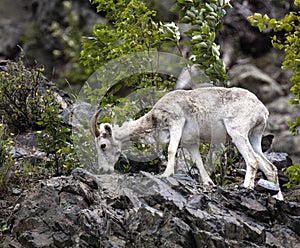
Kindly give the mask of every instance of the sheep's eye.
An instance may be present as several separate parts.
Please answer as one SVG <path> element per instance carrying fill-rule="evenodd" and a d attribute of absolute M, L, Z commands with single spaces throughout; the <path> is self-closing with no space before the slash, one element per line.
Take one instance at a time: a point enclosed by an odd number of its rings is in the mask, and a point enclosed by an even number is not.
<path fill-rule="evenodd" d="M 103 151 L 106 147 L 106 144 L 101 144 L 100 146 Z"/>

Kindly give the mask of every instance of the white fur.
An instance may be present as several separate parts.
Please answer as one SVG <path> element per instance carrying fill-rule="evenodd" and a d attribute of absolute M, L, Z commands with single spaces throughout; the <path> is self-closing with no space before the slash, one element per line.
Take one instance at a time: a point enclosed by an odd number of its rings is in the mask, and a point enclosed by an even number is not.
<path fill-rule="evenodd" d="M 190 153 L 193 161 L 198 168 L 201 179 L 204 184 L 213 184 L 213 183 L 204 167 L 199 150 L 199 143 L 205 143 L 216 144 L 224 142 L 229 136 L 244 158 L 247 166 L 244 186 L 254 188 L 254 179 L 258 168 L 263 171 L 269 180 L 278 184 L 277 169 L 264 155 L 261 149 L 261 141 L 268 117 L 268 111 L 264 105 L 255 95 L 244 89 L 234 88 L 208 87 L 187 91 L 179 90 L 168 93 L 155 104 L 151 111 L 139 119 L 125 123 L 120 127 L 112 127 L 109 123 L 101 124 L 99 130 L 96 124 L 98 113 L 94 116 L 91 122 L 91 130 L 95 137 L 97 146 L 99 166 L 112 169 L 120 154 L 123 149 L 133 142 L 144 140 L 153 140 L 158 144 L 168 144 L 168 162 L 167 167 L 162 176 L 167 177 L 174 174 L 175 155 L 179 146 L 186 148 Z M 105 150 L 100 148 L 101 142 L 106 144 Z M 283 199 L 280 191 L 277 196 L 278 199 Z"/>

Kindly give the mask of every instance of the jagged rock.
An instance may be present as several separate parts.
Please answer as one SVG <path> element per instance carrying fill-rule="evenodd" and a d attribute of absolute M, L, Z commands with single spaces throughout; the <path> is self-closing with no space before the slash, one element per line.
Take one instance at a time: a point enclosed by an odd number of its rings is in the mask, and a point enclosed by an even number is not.
<path fill-rule="evenodd" d="M 295 186 L 291 188 L 286 190 L 288 193 L 287 197 L 286 198 L 287 201 L 294 202 L 300 202 L 300 185 L 296 185 L 298 186 Z"/>
<path fill-rule="evenodd" d="M 26 199 L 9 218 L 12 236 L 5 236 L 5 241 L 0 237 L 1 247 L 51 247 L 297 247 L 299 243 L 300 187 L 287 190 L 284 198 L 291 202 L 278 202 L 264 193 L 233 187 L 204 187 L 191 178 L 179 176 L 163 179 L 146 173 L 137 175 L 106 175 L 96 176 L 77 169 L 71 177 L 63 177 L 44 180 L 29 191 L 23 192 L 22 196 L 26 195 Z M 52 40 L 48 27 L 53 20 L 62 20 L 63 15 L 60 1 L 29 1 L 19 0 L 13 5 L 8 0 L 2 1 L 3 7 L 0 17 L 1 21 L 0 56 L 7 58 L 14 57 L 19 50 L 16 45 L 20 43 L 20 37 L 25 19 L 32 15 L 40 27 L 38 44 L 24 44 L 25 51 L 32 51 L 31 55 L 46 66 L 46 71 L 53 73 L 52 67 L 59 68 L 65 61 L 53 60 L 52 50 L 59 44 Z M 238 1 L 232 1 L 233 7 L 224 18 L 224 28 L 219 36 L 223 57 L 227 65 L 231 67 L 247 56 L 259 57 L 269 52 L 271 48 L 269 34 L 261 33 L 251 26 L 247 16 L 256 12 L 266 12 L 273 17 L 281 18 L 288 9 L 284 7 L 287 3 L 272 5 L 264 1 Z M 270 93 L 273 89 L 264 87 L 258 94 L 267 102 L 272 101 L 268 106 L 270 113 L 270 131 L 275 134 L 273 150 L 291 153 L 300 157 L 300 138 L 290 138 L 286 121 L 300 114 L 297 109 L 290 112 L 287 98 L 280 97 L 282 90 L 269 77 L 264 81 L 256 79 L 256 74 L 246 76 L 271 87 L 275 85 L 275 93 Z M 72 1 L 77 10 L 81 11 L 80 20 L 88 23 L 89 29 L 101 18 L 90 7 L 84 8 L 81 1 Z M 280 70 L 280 61 L 277 61 L 273 69 L 267 73 L 282 84 L 274 75 Z M 172 4 L 170 0 L 160 4 L 168 6 Z M 164 16 L 167 8 L 159 8 Z M 255 68 L 252 72 L 262 73 Z M 1 62 L 0 70 L 5 69 Z M 15 17 L 16 22 L 8 20 Z M 41 154 L 32 154 L 37 158 Z M 286 84 L 283 89 L 288 90 Z"/>
<path fill-rule="evenodd" d="M 274 183 L 264 179 L 260 179 L 255 186 L 255 190 L 263 192 L 267 192 L 271 194 L 272 195 L 276 195 L 279 191 L 279 186 L 278 186 Z"/>
<path fill-rule="evenodd" d="M 278 171 L 278 175 L 280 184 L 282 185 L 288 182 L 288 175 L 285 175 L 284 173 L 285 169 L 294 164 L 293 163 L 293 162 L 289 155 L 285 153 L 273 152 L 268 152 L 264 154 L 266 155 L 266 157 L 277 167 Z"/>
<path fill-rule="evenodd" d="M 12 188 L 12 194 L 15 195 L 20 195 L 22 192 L 22 190 L 18 188 Z"/>
<path fill-rule="evenodd" d="M 276 98 L 283 95 L 284 93 L 279 84 L 273 79 L 255 66 L 251 64 L 244 64 L 246 65 L 240 64 L 242 65 L 237 65 L 233 67 L 230 71 L 230 75 L 231 81 L 232 86 L 238 86 L 247 89 L 255 94 L 262 102 L 267 103 L 272 101 Z"/>
<path fill-rule="evenodd" d="M 12 237 L 7 237 L 2 247 L 175 247 L 293 247 L 299 243 L 300 202 L 281 202 L 266 194 L 242 188 L 204 186 L 184 177 L 161 178 L 147 173 L 128 175 L 113 174 L 96 176 L 81 169 L 76 169 L 72 176 L 53 178 L 42 181 L 30 191 L 18 210 L 12 215 L 11 228 Z"/>

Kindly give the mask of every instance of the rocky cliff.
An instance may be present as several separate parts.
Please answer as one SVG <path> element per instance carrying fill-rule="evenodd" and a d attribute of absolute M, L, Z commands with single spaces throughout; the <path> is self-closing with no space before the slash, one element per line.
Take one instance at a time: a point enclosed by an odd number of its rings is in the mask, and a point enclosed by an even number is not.
<path fill-rule="evenodd" d="M 219 187 L 205 187 L 187 176 L 178 175 L 174 177 L 163 179 L 148 173 L 128 174 L 93 175 L 81 169 L 76 169 L 71 176 L 29 181 L 28 188 L 24 190 L 13 189 L 9 196 L 0 195 L 0 219 L 7 224 L 0 234 L 0 247 L 188 247 L 300 247 L 300 187 L 284 191 L 285 201 L 277 201 L 266 192 L 253 191 L 233 186 Z M 292 9 L 291 1 L 254 1 L 232 0 L 233 7 L 224 19 L 224 27 L 218 37 L 223 58 L 228 67 L 232 85 L 250 89 L 266 104 L 270 112 L 268 132 L 275 135 L 271 150 L 285 152 L 292 156 L 295 163 L 300 161 L 300 138 L 291 136 L 288 130 L 287 121 L 299 115 L 299 107 L 291 107 L 288 103 L 290 97 L 289 90 L 289 72 L 283 72 L 280 67 L 283 56 L 272 48 L 269 41 L 269 32 L 261 33 L 250 24 L 246 17 L 256 12 L 267 13 L 271 16 L 279 18 Z M 28 54 L 45 66 L 49 77 L 66 62 L 65 58 L 59 60 L 54 57 L 53 51 L 61 49 L 48 30 L 54 20 L 59 23 L 65 15 L 61 1 L 39 1 L 31 0 L 15 1 L 13 6 L 10 1 L 0 0 L 0 57 L 4 59 L 13 59 L 19 55 L 18 45 L 21 45 Z M 72 5 L 78 14 L 81 26 L 86 30 L 90 30 L 93 24 L 103 20 L 90 5 L 88 1 L 74 0 Z M 168 11 L 173 1 L 153 1 L 162 19 L 177 21 L 177 15 Z M 22 38 L 26 34 L 27 39 L 38 26 L 38 39 L 28 40 Z M 16 150 L 15 155 L 23 156 L 28 153 L 21 148 Z"/>
<path fill-rule="evenodd" d="M 33 189 L 27 192 L 24 201 L 16 206 L 10 220 L 12 227 L 11 235 L 6 237 L 2 247 L 34 247 L 38 248 L 55 247 L 183 247 L 213 247 L 217 248 L 228 247 L 288 247 L 295 248 L 300 247 L 300 217 L 299 189 L 285 193 L 286 202 L 278 201 L 265 193 L 231 186 L 225 187 L 204 187 L 188 177 L 180 175 L 170 178 L 162 179 L 147 173 L 128 175 L 115 174 L 96 176 L 88 173 L 81 169 L 75 169 L 70 177 L 62 177 L 43 180 L 36 184 Z"/>

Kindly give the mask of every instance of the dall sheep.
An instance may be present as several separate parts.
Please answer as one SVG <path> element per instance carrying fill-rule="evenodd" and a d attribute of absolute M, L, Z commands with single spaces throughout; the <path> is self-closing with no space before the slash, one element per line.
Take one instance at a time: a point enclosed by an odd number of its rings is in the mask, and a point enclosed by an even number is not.
<path fill-rule="evenodd" d="M 90 122 L 90 128 L 95 140 L 98 157 L 99 166 L 106 171 L 113 170 L 113 166 L 117 161 L 123 149 L 134 142 L 141 140 L 153 140 L 158 144 L 168 144 L 168 161 L 166 169 L 162 175 L 164 177 L 168 177 L 174 174 L 175 155 L 179 146 L 187 149 L 190 153 L 193 161 L 199 171 L 200 177 L 203 183 L 207 185 L 213 185 L 212 181 L 204 167 L 199 150 L 199 143 L 208 143 L 215 144 L 223 142 L 225 138 L 230 138 L 244 158 L 246 163 L 246 173 L 244 183 L 244 187 L 253 188 L 255 176 L 258 168 L 264 173 L 269 180 L 279 185 L 277 169 L 264 155 L 262 151 L 261 144 L 262 136 L 267 123 L 268 115 L 268 110 L 260 100 L 252 93 L 244 89 L 238 88 L 208 87 L 188 91 L 182 90 L 173 91 L 167 94 L 160 99 L 147 114 L 136 120 L 126 122 L 121 126 L 113 126 L 108 123 L 101 123 L 98 128 L 97 121 L 98 117 L 101 110 L 95 113 Z M 280 190 L 275 197 L 281 200 L 284 199 Z"/>

